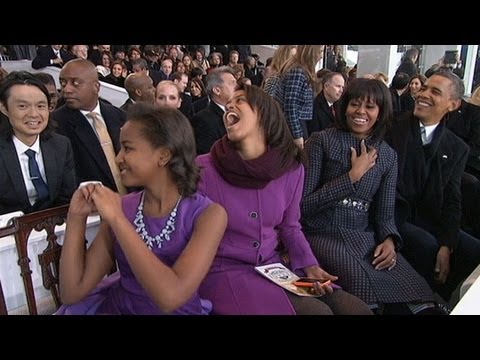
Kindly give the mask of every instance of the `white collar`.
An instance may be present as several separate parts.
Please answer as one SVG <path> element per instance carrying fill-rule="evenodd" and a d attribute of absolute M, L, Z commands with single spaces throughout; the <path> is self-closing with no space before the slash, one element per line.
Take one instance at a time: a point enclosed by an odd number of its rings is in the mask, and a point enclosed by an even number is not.
<path fill-rule="evenodd" d="M 90 113 L 93 112 L 98 114 L 101 115 L 100 106 L 98 101 L 97 100 L 97 104 L 96 106 L 92 111 L 80 110 L 81 113 L 85 116 Z"/>
<path fill-rule="evenodd" d="M 18 155 L 22 154 L 29 149 L 31 149 L 37 153 L 37 154 L 40 153 L 40 140 L 39 142 L 40 135 L 39 137 L 38 135 L 36 140 L 32 146 L 28 146 L 21 141 L 14 135 L 13 136 L 13 142 L 16 149 Z"/>

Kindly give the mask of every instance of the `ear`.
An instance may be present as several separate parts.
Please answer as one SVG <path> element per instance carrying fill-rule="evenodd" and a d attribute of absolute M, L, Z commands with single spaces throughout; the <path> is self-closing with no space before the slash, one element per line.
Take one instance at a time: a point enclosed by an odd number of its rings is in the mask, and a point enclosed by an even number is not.
<path fill-rule="evenodd" d="M 97 81 L 94 83 L 94 87 L 96 91 L 96 94 L 99 94 L 100 90 L 100 87 L 101 85 L 99 81 Z"/>
<path fill-rule="evenodd" d="M 453 111 L 457 110 L 461 105 L 461 99 L 454 99 L 456 100 L 452 100 L 450 106 L 449 105 L 449 110 L 450 112 Z"/>
<path fill-rule="evenodd" d="M 158 162 L 159 166 L 165 166 L 170 160 L 172 156 L 170 149 L 163 148 L 159 149 L 159 150 Z"/>
<path fill-rule="evenodd" d="M 4 104 L 0 102 L 0 112 L 6 116 L 7 118 L 8 116 L 8 111 L 4 105 Z"/>
<path fill-rule="evenodd" d="M 218 87 L 214 87 L 212 90 L 213 93 L 218 96 L 220 93 L 220 89 Z"/>

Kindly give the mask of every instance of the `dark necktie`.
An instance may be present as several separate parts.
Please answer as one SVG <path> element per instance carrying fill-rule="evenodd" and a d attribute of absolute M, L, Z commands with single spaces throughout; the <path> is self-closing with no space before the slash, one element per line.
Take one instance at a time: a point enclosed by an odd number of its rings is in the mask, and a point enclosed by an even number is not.
<path fill-rule="evenodd" d="M 424 126 L 420 126 L 421 136 L 423 146 L 424 145 L 426 145 L 428 143 L 426 134 L 426 130 Z"/>
<path fill-rule="evenodd" d="M 32 149 L 28 149 L 25 153 L 29 157 L 28 165 L 30 174 L 30 178 L 37 192 L 38 200 L 46 200 L 49 196 L 49 192 L 47 184 L 44 181 L 41 175 L 35 156 L 36 152 Z"/>
<path fill-rule="evenodd" d="M 335 105 L 331 105 L 330 108 L 331 112 L 333 117 L 335 118 L 336 114 L 334 106 Z"/>

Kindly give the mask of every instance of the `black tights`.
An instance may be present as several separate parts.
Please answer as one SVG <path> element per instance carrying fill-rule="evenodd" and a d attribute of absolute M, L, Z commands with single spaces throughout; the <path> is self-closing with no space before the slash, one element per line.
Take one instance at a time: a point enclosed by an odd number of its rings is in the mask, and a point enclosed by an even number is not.
<path fill-rule="evenodd" d="M 299 315 L 371 315 L 373 314 L 366 303 L 357 297 L 342 290 L 336 290 L 332 293 L 326 294 L 320 297 L 301 297 L 287 291 L 287 294 L 298 316 Z"/>

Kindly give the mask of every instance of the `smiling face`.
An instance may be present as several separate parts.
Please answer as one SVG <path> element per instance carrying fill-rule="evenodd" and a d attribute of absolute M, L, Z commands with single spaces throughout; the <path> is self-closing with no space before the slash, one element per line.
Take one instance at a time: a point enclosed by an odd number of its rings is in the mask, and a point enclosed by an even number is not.
<path fill-rule="evenodd" d="M 229 100 L 226 105 L 226 111 L 223 118 L 225 127 L 227 131 L 228 139 L 234 142 L 239 142 L 251 137 L 258 137 L 261 132 L 259 124 L 258 115 L 257 111 L 253 109 L 248 102 L 244 90 L 237 90 Z"/>
<path fill-rule="evenodd" d="M 40 89 L 32 85 L 13 85 L 10 90 L 10 94 L 7 100 L 7 104 L 0 104 L 0 109 L 3 114 L 7 116 L 12 127 L 15 136 L 26 145 L 31 146 L 36 140 L 39 134 L 47 127 L 49 118 L 49 109 L 47 97 Z"/>
<path fill-rule="evenodd" d="M 158 166 L 161 156 L 161 149 L 155 149 L 146 139 L 142 134 L 143 126 L 137 121 L 127 121 L 121 129 L 120 136 L 121 149 L 116 158 L 116 161 L 119 166 L 122 181 L 125 186 L 145 186 L 150 181 L 158 181 Z"/>
<path fill-rule="evenodd" d="M 114 64 L 112 67 L 112 73 L 114 77 L 120 77 L 122 76 L 123 68 L 121 64 Z"/>
<path fill-rule="evenodd" d="M 202 89 L 200 87 L 196 82 L 192 81 L 191 84 L 190 89 L 190 93 L 191 91 L 192 96 L 196 97 L 200 97 L 202 94 Z"/>
<path fill-rule="evenodd" d="M 415 78 L 413 79 L 412 79 L 409 85 L 410 93 L 410 94 L 415 96 L 420 89 L 422 85 L 419 78 Z"/>
<path fill-rule="evenodd" d="M 437 75 L 432 75 L 425 83 L 417 93 L 414 111 L 414 115 L 418 117 L 424 125 L 433 125 L 439 122 L 447 113 L 456 109 L 460 104 L 461 100 L 453 98 L 453 85 L 451 80 L 445 77 Z"/>
<path fill-rule="evenodd" d="M 379 107 L 376 102 L 371 99 L 367 99 L 351 99 L 348 104 L 346 111 L 346 118 L 348 126 L 353 135 L 358 138 L 365 138 L 370 134 L 379 116 Z"/>

